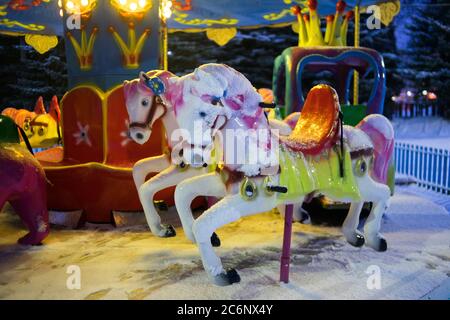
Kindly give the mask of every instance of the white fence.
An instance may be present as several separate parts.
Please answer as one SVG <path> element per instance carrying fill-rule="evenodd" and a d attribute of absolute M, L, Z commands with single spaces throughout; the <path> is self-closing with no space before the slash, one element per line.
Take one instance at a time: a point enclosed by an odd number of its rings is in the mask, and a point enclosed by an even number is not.
<path fill-rule="evenodd" d="M 418 185 L 439 192 L 446 194 L 450 194 L 450 151 L 442 149 L 435 148 L 399 142 L 395 142 L 395 150 L 396 172 L 410 176 L 416 179 Z"/>

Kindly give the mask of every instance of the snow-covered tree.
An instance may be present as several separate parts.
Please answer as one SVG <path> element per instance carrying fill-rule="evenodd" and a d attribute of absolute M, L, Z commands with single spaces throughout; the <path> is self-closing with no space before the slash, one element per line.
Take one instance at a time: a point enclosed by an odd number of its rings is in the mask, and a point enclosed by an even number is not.
<path fill-rule="evenodd" d="M 0 59 L 2 62 L 2 67 L 0 73 L 1 82 L 0 91 L 0 110 L 9 107 L 32 109 L 38 97 L 42 95 L 47 105 L 52 96 L 57 95 L 60 99 L 67 89 L 67 73 L 64 49 L 61 37 L 57 47 L 44 54 L 40 54 L 31 47 L 27 45 L 22 37 L 17 37 L 1 36 L 0 43 Z"/>
<path fill-rule="evenodd" d="M 408 45 L 403 55 L 403 65 L 402 75 L 409 84 L 420 92 L 421 90 L 433 91 L 437 94 L 439 106 L 443 115 L 450 118 L 450 11 L 450 6 L 447 0 L 435 0 L 425 4 L 410 1 L 409 5 L 414 6 L 414 10 L 410 19 L 406 26 L 409 38 Z"/>

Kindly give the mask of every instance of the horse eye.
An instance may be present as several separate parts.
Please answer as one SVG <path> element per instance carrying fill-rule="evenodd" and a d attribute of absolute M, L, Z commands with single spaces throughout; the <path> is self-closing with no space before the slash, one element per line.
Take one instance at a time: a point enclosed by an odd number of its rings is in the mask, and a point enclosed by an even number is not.
<path fill-rule="evenodd" d="M 38 135 L 42 136 L 44 134 L 44 130 L 42 127 L 38 129 Z"/>
<path fill-rule="evenodd" d="M 219 104 L 221 104 L 220 98 L 213 98 L 211 102 L 211 104 L 213 104 L 215 106 Z"/>
<path fill-rule="evenodd" d="M 141 102 L 142 106 L 148 106 L 149 102 L 148 99 L 143 99 Z"/>
<path fill-rule="evenodd" d="M 206 118 L 206 112 L 202 111 L 200 112 L 199 113 L 200 117 L 204 118 L 205 116 Z"/>

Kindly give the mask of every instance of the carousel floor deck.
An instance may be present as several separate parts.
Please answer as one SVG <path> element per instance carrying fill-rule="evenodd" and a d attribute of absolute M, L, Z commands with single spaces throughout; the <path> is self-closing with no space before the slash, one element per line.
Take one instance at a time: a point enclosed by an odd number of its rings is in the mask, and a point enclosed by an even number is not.
<path fill-rule="evenodd" d="M 287 285 L 278 283 L 279 261 L 283 223 L 278 214 L 268 213 L 247 218 L 218 230 L 223 246 L 218 250 L 226 266 L 236 267 L 242 278 L 241 283 L 230 287 L 215 287 L 208 282 L 195 247 L 184 238 L 181 228 L 177 228 L 178 237 L 167 239 L 154 238 L 144 226 L 130 228 L 114 229 L 107 226 L 89 225 L 79 230 L 67 230 L 54 228 L 44 245 L 35 247 L 22 247 L 16 244 L 17 238 L 25 232 L 19 221 L 7 206 L 0 217 L 0 299 L 7 299 L 431 299 L 450 299 L 450 215 L 443 207 L 423 198 L 405 193 L 399 193 L 393 197 L 389 210 L 382 223 L 382 230 L 388 241 L 389 247 L 386 253 L 378 253 L 366 247 L 359 249 L 346 244 L 338 228 L 295 224 L 293 230 L 293 256 L 291 268 L 291 282 Z M 69 276 L 66 272 L 70 265 L 79 265 L 81 272 L 81 289 L 69 290 L 66 285 Z M 379 266 L 381 273 L 381 288 L 369 290 L 367 284 L 369 266 Z M 173 209 L 165 219 L 177 221 Z"/>

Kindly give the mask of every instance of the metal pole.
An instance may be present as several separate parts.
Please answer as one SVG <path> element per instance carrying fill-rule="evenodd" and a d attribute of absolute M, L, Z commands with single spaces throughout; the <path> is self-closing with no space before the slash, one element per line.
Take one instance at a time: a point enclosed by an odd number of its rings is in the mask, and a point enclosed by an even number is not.
<path fill-rule="evenodd" d="M 358 4 L 354 9 L 355 13 L 355 29 L 354 42 L 354 46 L 355 48 L 359 48 L 360 38 L 360 9 Z M 354 77 L 353 96 L 353 105 L 358 105 L 359 101 L 359 74 L 355 69 L 354 73 Z"/>
<path fill-rule="evenodd" d="M 285 219 L 284 230 L 283 243 L 281 259 L 280 272 L 280 281 L 286 283 L 290 282 L 289 281 L 290 255 L 291 239 L 292 230 L 293 208 L 293 204 L 287 204 L 285 211 Z"/>

